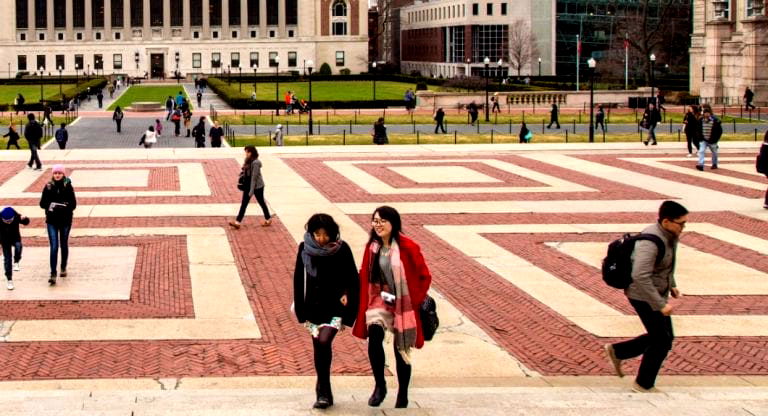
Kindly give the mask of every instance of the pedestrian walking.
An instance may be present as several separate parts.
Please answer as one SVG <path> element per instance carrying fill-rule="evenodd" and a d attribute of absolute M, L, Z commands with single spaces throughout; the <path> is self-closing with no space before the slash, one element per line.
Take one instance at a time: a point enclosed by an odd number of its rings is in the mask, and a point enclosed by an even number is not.
<path fill-rule="evenodd" d="M 687 157 L 693 157 L 694 148 L 697 153 L 701 139 L 701 115 L 700 117 L 698 106 L 694 105 L 690 105 L 685 115 L 683 121 L 683 130 L 686 136 L 688 154 Z"/>
<path fill-rule="evenodd" d="M 752 103 L 752 102 L 754 98 L 754 92 L 748 87 L 746 87 L 745 92 L 743 97 L 745 104 L 745 111 L 749 111 L 750 109 L 754 110 L 756 108 Z"/>
<path fill-rule="evenodd" d="M 178 91 L 178 92 L 175 98 L 175 107 L 176 109 L 181 108 L 182 105 L 185 100 L 185 97 L 182 91 Z"/>
<path fill-rule="evenodd" d="M 630 304 L 634 308 L 646 330 L 645 334 L 630 340 L 604 346 L 610 362 L 618 377 L 623 377 L 622 361 L 643 355 L 632 389 L 639 393 L 658 392 L 655 386 L 656 378 L 664 360 L 671 349 L 674 336 L 672 321 L 673 306 L 669 302 L 669 297 L 678 298 L 682 295 L 677 287 L 674 275 L 677 244 L 687 222 L 688 212 L 686 208 L 674 201 L 664 201 L 659 208 L 657 222 L 645 228 L 641 233 L 654 235 L 660 239 L 664 247 L 663 256 L 656 262 L 660 249 L 652 240 L 636 240 L 632 256 L 632 282 L 624 292 Z"/>
<path fill-rule="evenodd" d="M 163 125 L 160 119 L 156 119 L 155 122 L 155 129 L 156 135 L 159 139 L 160 136 L 162 136 Z"/>
<path fill-rule="evenodd" d="M 447 132 L 444 125 L 445 112 L 444 112 L 442 107 L 437 109 L 433 118 L 436 124 L 434 133 L 438 135 L 438 129 L 442 130 L 443 134 L 446 134 Z"/>
<path fill-rule="evenodd" d="M 358 309 L 359 289 L 359 278 L 353 255 L 349 245 L 341 239 L 338 225 L 330 215 L 319 213 L 311 216 L 306 224 L 303 242 L 299 244 L 293 280 L 293 310 L 298 321 L 307 328 L 312 338 L 314 363 L 317 378 L 315 390 L 316 398 L 313 408 L 324 409 L 333 405 L 333 397 L 330 378 L 332 357 L 332 344 L 335 337 L 344 327 L 352 327 L 355 321 Z"/>
<path fill-rule="evenodd" d="M 186 137 L 190 137 L 191 135 L 191 122 L 192 114 L 187 105 L 187 107 L 183 112 L 182 114 L 184 127 L 186 130 Z"/>
<path fill-rule="evenodd" d="M 368 340 L 368 355 L 376 386 L 368 401 L 369 406 L 378 407 L 388 393 L 384 376 L 385 358 L 383 344 L 386 331 L 393 333 L 398 386 L 398 391 L 395 408 L 404 408 L 408 407 L 408 390 L 412 369 L 410 353 L 413 348 L 420 349 L 424 343 L 419 311 L 429 289 L 432 278 L 418 244 L 402 233 L 400 215 L 394 208 L 387 206 L 377 207 L 372 216 L 370 237 L 366 246 L 360 270 L 360 290 L 358 314 L 353 329 L 353 336 Z"/>
<path fill-rule="evenodd" d="M 30 159 L 27 165 L 30 169 L 35 164 L 34 170 L 42 171 L 42 164 L 39 158 L 38 153 L 40 147 L 43 134 L 43 130 L 40 124 L 35 119 L 35 115 L 32 113 L 27 114 L 28 122 L 24 129 L 24 134 L 30 150 Z"/>
<path fill-rule="evenodd" d="M 113 114 L 112 118 L 116 125 L 116 131 L 117 133 L 121 133 L 121 124 L 124 117 L 124 114 L 120 106 L 117 106 L 114 111 Z"/>
<path fill-rule="evenodd" d="M 43 102 L 43 118 L 42 123 L 45 125 L 49 125 L 53 126 L 54 124 L 52 118 L 52 114 L 53 110 L 48 102 Z"/>
<path fill-rule="evenodd" d="M 498 92 L 495 92 L 491 98 L 492 106 L 492 113 L 499 113 L 500 111 L 499 96 Z"/>
<path fill-rule="evenodd" d="M 602 105 L 598 105 L 595 119 L 595 123 L 594 130 L 596 131 L 599 125 L 602 129 L 602 132 L 605 133 L 605 122 L 604 124 L 605 117 L 605 113 L 603 109 Z"/>
<path fill-rule="evenodd" d="M 661 116 L 659 112 L 653 103 L 649 103 L 644 113 L 641 121 L 641 125 L 648 130 L 647 136 L 644 142 L 646 146 L 650 143 L 653 145 L 657 145 L 657 140 L 655 132 L 655 129 L 661 120 Z"/>
<path fill-rule="evenodd" d="M 68 253 L 68 241 L 73 219 L 73 213 L 77 205 L 75 192 L 70 179 L 65 174 L 64 165 L 58 164 L 52 167 L 52 178 L 44 187 L 39 205 L 45 212 L 50 249 L 50 277 L 48 281 L 50 285 L 56 285 L 59 247 L 61 250 L 60 277 L 67 277 Z"/>
<path fill-rule="evenodd" d="M 718 169 L 718 143 L 723 133 L 722 125 L 719 119 L 712 114 L 712 110 L 710 106 L 705 104 L 701 121 L 701 125 L 702 139 L 699 145 L 698 160 L 696 167 L 699 171 L 704 171 L 705 156 L 706 150 L 708 147 L 711 153 L 711 169 Z"/>
<path fill-rule="evenodd" d="M 68 141 L 68 132 L 66 129 L 66 123 L 62 122 L 59 129 L 56 130 L 54 137 L 58 145 L 60 150 L 64 150 Z"/>
<path fill-rule="evenodd" d="M 2 252 L 4 259 L 4 266 L 5 276 L 7 280 L 7 290 L 14 290 L 13 277 L 13 271 L 21 271 L 20 263 L 22 256 L 22 251 L 23 247 L 19 227 L 22 225 L 27 226 L 30 222 L 29 218 L 20 214 L 9 206 L 4 208 L 0 212 L 0 244 L 2 247 Z"/>
<path fill-rule="evenodd" d="M 519 134 L 519 142 L 522 143 L 528 143 L 531 141 L 533 136 L 531 131 L 527 128 L 527 124 L 523 121 L 521 127 Z"/>
<path fill-rule="evenodd" d="M 756 167 L 757 172 L 764 174 L 768 179 L 768 131 L 766 131 L 763 142 L 760 149 L 758 157 L 756 161 Z M 768 210 L 768 190 L 766 190 L 763 208 Z"/>
<path fill-rule="evenodd" d="M 386 127 L 384 123 L 384 118 L 380 117 L 374 124 L 372 133 L 373 143 L 380 145 L 388 143 L 387 131 Z"/>
<path fill-rule="evenodd" d="M 556 124 L 556 128 L 560 130 L 559 115 L 559 110 L 557 104 L 553 103 L 551 107 L 550 114 L 550 121 L 547 127 L 548 129 L 551 128 L 552 124 Z"/>
<path fill-rule="evenodd" d="M 248 205 L 251 197 L 255 196 L 257 201 L 261 208 L 265 219 L 261 223 L 262 227 L 271 225 L 271 216 L 267 205 L 264 198 L 264 188 L 265 186 L 261 171 L 262 163 L 258 158 L 258 151 L 254 146 L 249 145 L 244 147 L 245 159 L 238 181 L 238 187 L 242 192 L 242 196 L 241 205 L 235 221 L 229 221 L 229 225 L 235 229 L 240 229 Z"/>
<path fill-rule="evenodd" d="M 174 126 L 174 134 L 175 138 L 180 136 L 180 132 L 182 119 L 182 113 L 180 107 L 174 110 L 172 116 L 171 115 L 171 120 Z"/>
<path fill-rule="evenodd" d="M 14 100 L 14 107 L 15 113 L 17 116 L 20 110 L 25 114 L 26 114 L 25 100 L 24 96 L 21 93 L 17 93 L 17 95 Z"/>
<path fill-rule="evenodd" d="M 154 127 L 150 125 L 144 133 L 140 139 L 139 144 L 143 146 L 148 149 L 152 147 L 157 141 L 157 134 Z"/>
<path fill-rule="evenodd" d="M 290 90 L 285 93 L 284 97 L 284 101 L 286 106 L 286 114 L 292 114 L 293 111 L 292 106 L 292 94 Z"/>
<path fill-rule="evenodd" d="M 98 104 L 98 108 L 101 109 L 103 105 L 103 99 L 104 97 L 103 92 L 101 89 L 97 92 L 96 96 Z"/>
<path fill-rule="evenodd" d="M 108 90 L 110 99 L 112 99 L 114 95 L 115 89 L 114 83 L 113 85 L 111 82 L 108 86 Z"/>
<path fill-rule="evenodd" d="M 222 138 L 224 135 L 224 130 L 219 124 L 218 120 L 214 120 L 213 126 L 211 128 L 209 132 L 210 141 L 211 143 L 211 147 L 217 148 L 221 147 L 222 143 Z"/>
<path fill-rule="evenodd" d="M 470 116 L 470 124 L 473 126 L 478 119 L 479 111 L 477 104 L 473 101 L 468 105 L 468 113 Z"/>
<path fill-rule="evenodd" d="M 280 147 L 284 146 L 284 135 L 282 129 L 282 125 L 278 124 L 276 127 L 272 137 L 272 138 L 274 142 L 275 140 L 276 146 Z"/>
<path fill-rule="evenodd" d="M 2 137 L 8 137 L 8 141 L 7 143 L 6 150 L 10 149 L 11 146 L 15 146 L 17 149 L 21 149 L 18 143 L 20 137 L 13 124 L 9 124 L 9 129 L 7 133 Z"/>
<path fill-rule="evenodd" d="M 203 95 L 201 91 L 202 90 L 197 90 L 197 91 L 196 95 L 198 108 L 202 107 L 202 99 Z"/>
<path fill-rule="evenodd" d="M 194 137 L 196 148 L 204 148 L 205 146 L 206 129 L 205 122 L 205 117 L 200 117 L 198 124 L 193 128 L 192 132 L 192 136 Z"/>
<path fill-rule="evenodd" d="M 166 100 L 165 103 L 165 107 L 167 115 L 166 116 L 166 121 L 168 121 L 169 120 L 174 108 L 174 101 L 173 97 L 169 95 Z"/>

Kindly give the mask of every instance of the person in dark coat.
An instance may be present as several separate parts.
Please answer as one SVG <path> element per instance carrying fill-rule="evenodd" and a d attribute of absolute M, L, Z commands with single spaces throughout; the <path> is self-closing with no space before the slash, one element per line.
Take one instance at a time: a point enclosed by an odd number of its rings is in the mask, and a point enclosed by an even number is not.
<path fill-rule="evenodd" d="M 764 138 L 757 161 L 757 171 L 764 174 L 768 179 L 768 131 L 765 132 Z M 763 208 L 768 210 L 768 190 L 766 190 Z"/>
<path fill-rule="evenodd" d="M 262 162 L 258 159 L 259 155 L 257 149 L 252 145 L 248 145 L 244 147 L 245 159 L 241 169 L 238 187 L 242 192 L 242 198 L 240 208 L 235 221 L 229 221 L 229 225 L 235 229 L 240 229 L 251 197 L 255 197 L 262 210 L 265 219 L 261 221 L 261 226 L 265 227 L 271 225 L 271 216 L 264 197 L 264 189 L 265 185 L 263 177 L 261 173 Z"/>
<path fill-rule="evenodd" d="M 61 267 L 58 276 L 67 277 L 68 251 L 68 241 L 73 219 L 73 212 L 76 208 L 77 204 L 75 192 L 70 179 L 65 174 L 64 165 L 57 164 L 52 167 L 52 178 L 45 186 L 42 192 L 39 206 L 45 210 L 47 228 L 50 247 L 50 274 L 49 285 L 55 285 L 57 277 L 57 264 L 59 247 L 61 247 Z"/>
<path fill-rule="evenodd" d="M 30 152 L 30 159 L 26 166 L 32 168 L 33 162 L 35 165 L 35 170 L 42 171 L 42 164 L 39 158 L 38 153 L 43 135 L 43 130 L 40 124 L 35 119 L 35 115 L 32 113 L 27 114 L 28 122 L 25 127 L 24 132 L 25 138 L 27 139 Z"/>
<path fill-rule="evenodd" d="M 198 124 L 193 128 L 191 133 L 194 138 L 195 142 L 195 147 L 200 148 L 204 148 L 205 144 L 206 132 L 205 119 L 204 117 L 200 117 Z"/>
<path fill-rule="evenodd" d="M 547 128 L 551 128 L 552 124 L 556 124 L 556 128 L 560 130 L 559 116 L 559 112 L 558 107 L 557 105 L 553 103 L 551 107 L 550 116 L 550 122 Z"/>
<path fill-rule="evenodd" d="M 373 143 L 381 145 L 382 144 L 387 144 L 388 142 L 386 127 L 384 123 L 384 118 L 380 117 L 373 125 Z"/>
<path fill-rule="evenodd" d="M 468 105 L 467 109 L 470 116 L 470 124 L 473 125 L 477 122 L 479 111 L 477 104 L 473 101 Z"/>
<path fill-rule="evenodd" d="M 116 129 L 117 133 L 121 133 L 121 124 L 124 117 L 124 114 L 120 106 L 117 106 L 114 111 L 113 114 L 112 118 L 116 125 Z"/>
<path fill-rule="evenodd" d="M 519 143 L 528 143 L 529 141 L 528 136 L 530 132 L 531 131 L 527 128 L 527 124 L 523 121 L 521 127 L 519 134 Z"/>
<path fill-rule="evenodd" d="M 643 125 L 647 126 L 648 132 L 647 137 L 644 143 L 647 146 L 649 142 L 653 145 L 657 145 L 657 140 L 655 132 L 655 129 L 661 121 L 661 115 L 659 111 L 653 103 L 649 103 L 643 115 L 642 120 Z"/>
<path fill-rule="evenodd" d="M 6 150 L 10 149 L 11 146 L 15 146 L 18 150 L 20 147 L 18 143 L 18 141 L 20 137 L 19 135 L 12 124 L 11 125 L 10 123 L 8 132 L 4 135 L 2 136 L 4 137 L 8 137 L 8 140 Z"/>
<path fill-rule="evenodd" d="M 217 148 L 221 146 L 222 142 L 222 138 L 224 134 L 223 128 L 219 126 L 218 120 L 215 120 L 214 123 L 209 132 L 209 135 L 211 143 L 211 147 Z"/>
<path fill-rule="evenodd" d="M 602 105 L 598 105 L 597 110 L 595 117 L 595 124 L 594 129 L 596 132 L 599 125 L 602 128 L 602 132 L 605 133 L 605 113 L 603 108 Z"/>
<path fill-rule="evenodd" d="M 444 120 L 445 114 L 442 108 L 438 108 L 435 114 L 434 119 L 436 124 L 435 129 L 435 134 L 438 134 L 438 129 L 442 130 L 443 134 L 447 133 L 446 128 L 445 130 Z"/>
<path fill-rule="evenodd" d="M 698 151 L 700 140 L 701 142 L 701 127 L 699 110 L 697 106 L 691 105 L 684 117 L 683 122 L 683 130 L 686 136 L 688 153 L 687 157 L 693 156 L 694 149 Z"/>
<path fill-rule="evenodd" d="M 103 91 L 101 90 L 99 90 L 96 95 L 96 96 L 98 103 L 98 108 L 100 108 L 101 109 L 103 105 L 103 97 L 104 99 Z"/>
<path fill-rule="evenodd" d="M 29 218 L 20 214 L 11 207 L 5 207 L 0 213 L 0 244 L 2 247 L 2 252 L 4 259 L 4 269 L 7 282 L 7 290 L 14 290 L 12 275 L 13 271 L 20 271 L 20 261 L 22 257 L 22 243 L 19 229 L 20 225 L 28 225 L 30 222 Z"/>
<path fill-rule="evenodd" d="M 68 141 L 68 132 L 66 129 L 66 123 L 62 122 L 59 129 L 57 129 L 54 135 L 56 141 L 59 147 L 59 149 L 64 150 Z"/>
<path fill-rule="evenodd" d="M 53 111 L 49 103 L 45 102 L 43 104 L 43 119 L 42 123 L 45 124 L 46 122 L 50 124 L 51 125 L 53 125 L 52 114 Z"/>
<path fill-rule="evenodd" d="M 314 355 L 314 364 L 317 376 L 315 408 L 324 409 L 334 404 L 330 380 L 332 356 L 332 342 L 339 331 L 354 324 L 358 310 L 359 287 L 358 273 L 352 252 L 348 244 L 341 239 L 338 226 L 332 217 L 326 214 L 319 213 L 311 216 L 305 226 L 306 231 L 303 242 L 299 244 L 293 279 L 294 295 L 293 309 L 299 323 L 303 323 L 312 336 Z"/>
<path fill-rule="evenodd" d="M 743 97 L 745 102 L 745 111 L 749 111 L 750 109 L 754 110 L 756 108 L 752 103 L 752 102 L 754 98 L 754 92 L 748 87 L 747 86 Z"/>

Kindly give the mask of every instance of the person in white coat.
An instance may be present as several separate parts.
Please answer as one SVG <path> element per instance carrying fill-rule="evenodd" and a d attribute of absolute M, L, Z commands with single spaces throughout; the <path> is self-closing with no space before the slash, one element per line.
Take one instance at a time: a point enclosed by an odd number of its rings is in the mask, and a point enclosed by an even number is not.
<path fill-rule="evenodd" d="M 282 146 L 284 145 L 284 141 L 282 129 L 282 125 L 278 124 L 275 129 L 272 139 L 276 142 L 276 146 Z"/>

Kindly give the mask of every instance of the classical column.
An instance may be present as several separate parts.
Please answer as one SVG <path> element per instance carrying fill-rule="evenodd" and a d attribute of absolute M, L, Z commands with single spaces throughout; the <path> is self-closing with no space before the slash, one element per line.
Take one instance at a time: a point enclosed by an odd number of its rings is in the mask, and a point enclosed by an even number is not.
<path fill-rule="evenodd" d="M 170 0 L 163 0 L 163 39 L 171 39 L 171 27 L 170 4 Z"/>
<path fill-rule="evenodd" d="M 222 22 L 221 29 L 221 36 L 220 34 L 221 39 L 231 39 L 231 34 L 229 30 L 229 0 L 221 0 L 221 14 L 222 12 L 221 21 Z"/>
<path fill-rule="evenodd" d="M 34 0 L 27 0 L 28 20 L 28 30 L 27 37 L 28 41 L 33 41 L 37 40 L 35 34 L 36 33 L 35 28 L 35 21 L 36 17 L 34 4 Z"/>
<path fill-rule="evenodd" d="M 111 0 L 104 0 L 104 40 L 113 40 L 113 37 L 111 23 L 111 16 L 112 12 L 111 7 Z"/>
<path fill-rule="evenodd" d="M 143 0 L 142 10 L 143 9 L 142 15 L 143 19 L 142 31 L 143 39 L 145 40 L 149 40 L 153 37 L 151 36 L 150 13 L 150 0 Z"/>
<path fill-rule="evenodd" d="M 183 35 L 182 35 L 184 39 L 191 39 L 191 20 L 190 1 L 184 1 L 183 10 Z"/>
<path fill-rule="evenodd" d="M 249 37 L 248 24 L 248 0 L 240 0 L 240 23 L 241 21 L 240 30 L 241 34 L 240 39 Z"/>
<path fill-rule="evenodd" d="M 92 11 L 93 7 L 92 0 L 84 0 L 85 27 L 84 40 L 93 40 L 93 23 L 92 19 L 93 15 Z"/>
<path fill-rule="evenodd" d="M 46 2 L 46 15 L 47 31 L 46 40 L 51 41 L 55 39 L 54 16 L 54 12 L 53 1 L 51 0 Z M 72 0 L 66 0 L 66 24 L 67 34 L 65 35 L 67 40 L 73 39 L 72 34 L 72 21 L 73 23 L 72 14 Z"/>
<path fill-rule="evenodd" d="M 210 5 L 209 0 L 202 0 L 203 16 L 203 21 L 202 36 L 200 36 L 204 39 L 210 39 L 211 32 L 210 21 L 210 14 L 209 16 L 210 9 Z"/>
<path fill-rule="evenodd" d="M 279 38 L 284 38 L 287 36 L 286 31 L 286 13 L 285 0 L 278 0 L 278 34 L 277 34 Z"/>
<path fill-rule="evenodd" d="M 259 17 L 259 37 L 264 38 L 268 37 L 267 28 L 267 4 L 266 0 L 260 0 L 259 5 L 260 12 Z"/>

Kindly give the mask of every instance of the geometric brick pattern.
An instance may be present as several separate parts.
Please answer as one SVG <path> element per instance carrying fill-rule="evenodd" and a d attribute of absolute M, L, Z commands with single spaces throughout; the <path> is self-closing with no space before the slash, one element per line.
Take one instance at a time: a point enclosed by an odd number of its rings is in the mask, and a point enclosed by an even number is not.
<path fill-rule="evenodd" d="M 77 192 L 92 191 L 179 191 L 179 175 L 177 167 L 152 167 L 140 168 L 127 166 L 129 167 L 99 167 L 98 171 L 122 170 L 149 171 L 147 186 L 117 186 L 91 187 L 77 186 Z M 40 192 L 50 179 L 51 175 L 50 169 L 45 169 L 37 180 L 24 191 L 27 192 Z M 67 174 L 71 176 L 80 168 L 70 168 Z"/>

